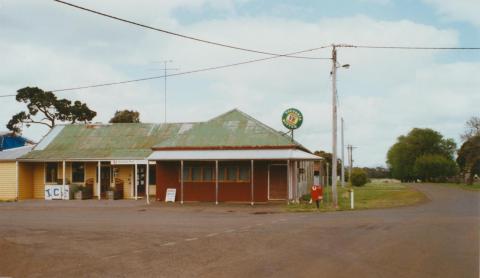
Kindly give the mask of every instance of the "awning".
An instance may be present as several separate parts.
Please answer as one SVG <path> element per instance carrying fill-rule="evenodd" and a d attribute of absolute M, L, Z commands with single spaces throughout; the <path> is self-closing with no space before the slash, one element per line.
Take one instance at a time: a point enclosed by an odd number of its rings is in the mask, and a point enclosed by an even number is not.
<path fill-rule="evenodd" d="M 322 160 L 322 158 L 298 149 L 259 149 L 257 150 L 175 150 L 155 151 L 146 159 L 151 160 L 218 160 Z"/>

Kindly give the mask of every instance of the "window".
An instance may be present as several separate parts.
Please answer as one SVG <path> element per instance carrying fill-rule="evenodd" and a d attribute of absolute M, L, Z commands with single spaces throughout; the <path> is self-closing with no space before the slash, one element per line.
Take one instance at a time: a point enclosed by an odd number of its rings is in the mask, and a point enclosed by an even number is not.
<path fill-rule="evenodd" d="M 184 167 L 183 172 L 183 177 L 184 181 L 189 181 L 191 180 L 190 173 L 191 167 Z"/>
<path fill-rule="evenodd" d="M 218 180 L 224 182 L 246 182 L 250 181 L 250 166 L 248 165 L 236 166 L 238 165 L 224 165 L 218 167 Z M 211 166 L 184 166 L 183 175 L 183 180 L 187 182 L 215 182 L 215 167 Z"/>
<path fill-rule="evenodd" d="M 238 167 L 236 166 L 228 166 L 227 169 L 227 181 L 236 181 L 237 179 L 237 175 Z"/>
<path fill-rule="evenodd" d="M 156 183 L 156 165 L 149 165 L 149 184 L 151 185 L 155 185 Z"/>
<path fill-rule="evenodd" d="M 191 180 L 194 181 L 202 181 L 202 167 L 192 167 L 191 170 Z"/>
<path fill-rule="evenodd" d="M 55 162 L 53 163 L 47 163 L 45 169 L 45 179 L 46 183 L 56 183 L 57 181 L 58 165 L 59 164 Z"/>
<path fill-rule="evenodd" d="M 72 165 L 72 182 L 75 183 L 82 183 L 84 182 L 85 174 L 85 164 L 80 162 L 73 162 Z"/>
<path fill-rule="evenodd" d="M 219 166 L 218 180 L 219 179 L 221 181 L 225 180 L 225 176 L 226 168 L 225 166 Z"/>
<path fill-rule="evenodd" d="M 214 179 L 214 168 L 212 167 L 204 167 L 203 170 L 203 181 L 213 181 Z"/>
<path fill-rule="evenodd" d="M 240 166 L 239 169 L 239 180 L 242 181 L 249 181 L 250 179 L 250 167 L 246 166 Z"/>

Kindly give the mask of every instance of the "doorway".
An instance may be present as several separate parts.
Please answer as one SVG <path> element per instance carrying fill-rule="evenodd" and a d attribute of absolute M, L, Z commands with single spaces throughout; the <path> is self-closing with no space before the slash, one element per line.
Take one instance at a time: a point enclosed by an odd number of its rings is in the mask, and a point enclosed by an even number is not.
<path fill-rule="evenodd" d="M 111 182 L 111 167 L 108 165 L 103 165 L 101 166 L 100 177 L 101 197 L 104 198 L 106 197 L 106 192 L 110 190 Z M 98 172 L 97 174 L 98 177 Z M 98 171 L 98 167 L 97 170 Z"/>
<path fill-rule="evenodd" d="M 137 193 L 139 197 L 141 196 L 145 196 L 146 190 L 146 169 L 147 165 L 137 165 L 137 179 L 138 189 Z"/>
<path fill-rule="evenodd" d="M 287 168 L 287 164 L 273 164 L 269 166 L 268 175 L 268 200 L 287 200 L 288 190 Z"/>

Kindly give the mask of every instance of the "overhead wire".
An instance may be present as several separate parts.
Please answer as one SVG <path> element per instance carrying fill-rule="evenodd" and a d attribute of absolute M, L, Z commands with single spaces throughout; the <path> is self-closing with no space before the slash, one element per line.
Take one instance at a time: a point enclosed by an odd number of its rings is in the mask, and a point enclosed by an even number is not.
<path fill-rule="evenodd" d="M 136 22 L 115 16 L 101 12 L 88 8 L 77 5 L 65 1 L 57 0 L 53 0 L 56 2 L 76 8 L 85 11 L 102 16 L 119 21 L 137 26 L 148 29 L 179 37 L 186 39 L 227 48 L 248 52 L 253 53 L 275 56 L 293 58 L 322 60 L 329 59 L 331 58 L 313 57 L 307 57 L 299 56 L 285 55 L 264 51 L 251 49 L 212 41 L 175 32 L 159 28 Z"/>
<path fill-rule="evenodd" d="M 410 50 L 480 50 L 480 47 L 432 47 L 410 46 L 393 46 L 371 45 L 358 45 L 341 44 L 336 46 L 338 47 L 351 48 L 355 48 L 376 49 L 391 49 Z"/>
<path fill-rule="evenodd" d="M 59 92 L 77 90 L 109 86 L 131 83 L 151 80 L 155 79 L 159 79 L 167 77 L 179 76 L 197 73 L 210 71 L 243 65 L 248 64 L 274 59 L 282 57 L 286 55 L 292 55 L 315 51 L 318 50 L 330 47 L 329 45 L 289 53 L 285 54 L 281 54 L 274 56 L 250 60 L 229 64 L 198 69 L 176 73 L 169 74 L 128 80 L 113 82 L 108 82 L 74 87 L 62 88 L 58 89 L 48 90 L 46 91 L 53 92 Z M 6 97 L 17 96 L 10 94 L 8 95 L 0 95 L 0 97 Z"/>

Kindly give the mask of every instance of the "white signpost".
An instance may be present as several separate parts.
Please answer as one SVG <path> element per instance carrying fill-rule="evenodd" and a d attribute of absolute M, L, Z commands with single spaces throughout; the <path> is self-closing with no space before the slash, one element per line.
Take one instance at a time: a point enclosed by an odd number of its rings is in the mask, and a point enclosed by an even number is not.
<path fill-rule="evenodd" d="M 69 185 L 45 185 L 45 200 L 69 200 Z"/>
<path fill-rule="evenodd" d="M 165 202 L 175 202 L 176 190 L 175 188 L 167 188 L 165 199 Z"/>

